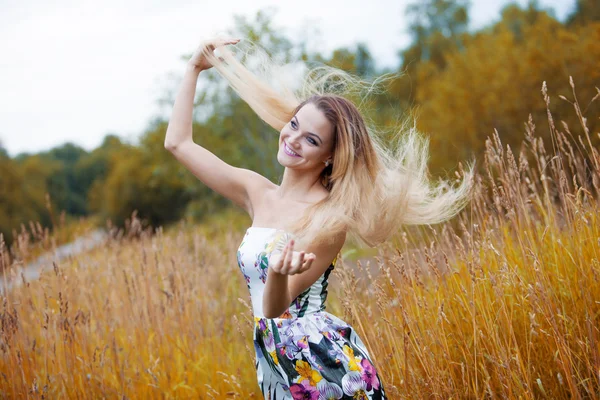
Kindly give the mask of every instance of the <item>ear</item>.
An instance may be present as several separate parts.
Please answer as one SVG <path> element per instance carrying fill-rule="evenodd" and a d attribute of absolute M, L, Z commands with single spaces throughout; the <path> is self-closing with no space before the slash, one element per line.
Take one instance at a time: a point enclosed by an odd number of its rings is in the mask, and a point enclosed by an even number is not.
<path fill-rule="evenodd" d="M 328 155 L 326 160 L 328 160 L 330 164 L 333 163 L 334 156 L 333 152 L 330 152 L 329 155 Z"/>

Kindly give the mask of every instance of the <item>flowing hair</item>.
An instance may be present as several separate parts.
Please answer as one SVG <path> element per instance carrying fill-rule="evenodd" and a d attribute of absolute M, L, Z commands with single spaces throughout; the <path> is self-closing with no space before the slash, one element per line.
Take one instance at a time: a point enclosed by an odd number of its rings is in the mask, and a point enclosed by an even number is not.
<path fill-rule="evenodd" d="M 320 178 L 329 193 L 324 199 L 310 206 L 289 230 L 300 244 L 328 242 L 345 232 L 369 246 L 374 246 L 386 240 L 400 229 L 402 225 L 440 223 L 453 217 L 469 202 L 473 189 L 474 160 L 464 172 L 462 181 L 456 188 L 443 181 L 435 185 L 430 182 L 427 167 L 429 143 L 416 129 L 414 124 L 403 123 L 394 132 L 392 139 L 385 141 L 377 131 L 365 121 L 357 106 L 345 97 L 364 93 L 371 94 L 386 75 L 369 84 L 337 68 L 322 66 L 293 73 L 293 66 L 303 64 L 277 63 L 258 46 L 246 40 L 237 44 L 235 55 L 225 46 L 217 46 L 218 55 L 206 49 L 205 55 L 217 71 L 262 120 L 280 132 L 302 106 L 310 102 L 321 110 L 334 127 L 333 163 L 323 169 Z M 296 85 L 291 80 L 295 75 Z"/>

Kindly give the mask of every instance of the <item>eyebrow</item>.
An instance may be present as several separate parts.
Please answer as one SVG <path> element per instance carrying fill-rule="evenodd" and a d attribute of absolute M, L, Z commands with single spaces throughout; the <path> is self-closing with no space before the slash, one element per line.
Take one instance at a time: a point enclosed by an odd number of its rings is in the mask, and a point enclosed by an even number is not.
<path fill-rule="evenodd" d="M 318 138 L 322 145 L 322 140 L 317 134 L 310 132 L 306 132 L 310 135 L 312 135 Z M 294 116 L 295 120 L 296 118 L 296 122 L 298 126 L 299 128 L 300 126 L 297 116 Z"/>

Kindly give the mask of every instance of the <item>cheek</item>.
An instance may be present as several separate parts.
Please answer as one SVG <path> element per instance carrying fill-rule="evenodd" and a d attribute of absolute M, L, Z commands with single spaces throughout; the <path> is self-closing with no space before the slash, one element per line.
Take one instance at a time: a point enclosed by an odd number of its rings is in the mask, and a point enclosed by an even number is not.
<path fill-rule="evenodd" d="M 288 136 L 288 132 L 287 125 L 280 131 L 279 137 L 279 141 L 280 143 L 282 142 L 284 137 Z"/>
<path fill-rule="evenodd" d="M 304 154 L 310 154 L 310 158 L 319 159 L 323 158 L 325 153 L 321 148 L 308 145 L 307 149 Z"/>

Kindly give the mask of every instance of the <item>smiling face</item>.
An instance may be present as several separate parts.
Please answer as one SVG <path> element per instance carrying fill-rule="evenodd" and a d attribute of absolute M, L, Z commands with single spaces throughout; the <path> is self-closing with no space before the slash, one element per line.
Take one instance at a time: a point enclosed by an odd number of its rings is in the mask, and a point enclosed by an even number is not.
<path fill-rule="evenodd" d="M 329 159 L 331 164 L 331 158 L 333 149 L 334 135 L 334 126 L 326 117 L 324 113 L 311 103 L 307 103 L 301 108 L 283 128 L 280 133 L 279 144 L 279 149 L 277 157 L 279 163 L 285 167 L 296 169 L 315 170 L 322 171 L 325 167 L 324 162 Z"/>

